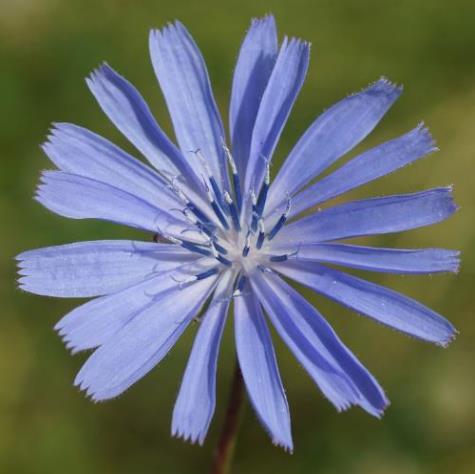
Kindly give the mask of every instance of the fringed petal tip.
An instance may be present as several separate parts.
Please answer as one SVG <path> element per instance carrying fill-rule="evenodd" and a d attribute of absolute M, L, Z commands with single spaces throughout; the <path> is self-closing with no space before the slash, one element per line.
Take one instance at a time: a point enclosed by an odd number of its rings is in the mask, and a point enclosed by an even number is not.
<path fill-rule="evenodd" d="M 70 334 L 71 330 L 64 321 L 64 318 L 63 318 L 55 324 L 53 328 L 58 335 L 61 339 L 65 347 L 71 354 L 71 355 L 75 355 L 80 352 L 84 350 L 91 349 L 91 347 L 82 347 L 79 343 L 74 341 Z"/>
<path fill-rule="evenodd" d="M 455 199 L 453 195 L 454 193 L 454 186 L 455 185 L 451 184 L 444 187 L 438 188 L 447 193 L 449 201 L 448 212 L 446 218 L 450 216 L 456 212 L 460 210 L 460 206 L 455 202 Z"/>
<path fill-rule="evenodd" d="M 251 27 L 257 27 L 261 25 L 268 24 L 273 27 L 275 28 L 276 24 L 275 18 L 273 14 L 272 13 L 268 13 L 261 17 L 255 17 L 251 19 Z"/>
<path fill-rule="evenodd" d="M 198 444 L 199 446 L 203 446 L 207 433 L 195 433 L 186 431 L 177 427 L 172 427 L 171 433 L 174 438 L 180 439 L 191 444 Z"/>
<path fill-rule="evenodd" d="M 424 121 L 421 121 L 413 132 L 418 134 L 419 142 L 425 149 L 427 154 L 439 151 L 434 138 L 430 132 L 429 128 L 425 125 Z"/>
<path fill-rule="evenodd" d="M 385 76 L 381 76 L 379 80 L 374 83 L 373 85 L 380 85 L 381 87 L 392 89 L 398 91 L 400 94 L 403 90 L 403 85 L 393 82 Z"/>
<path fill-rule="evenodd" d="M 444 337 L 440 340 L 434 343 L 436 344 L 436 345 L 445 349 L 446 348 L 452 343 L 455 339 L 459 333 L 459 332 L 455 327 L 451 325 L 450 329 L 446 336 Z"/>
<path fill-rule="evenodd" d="M 277 447 L 281 448 L 288 454 L 293 454 L 294 450 L 293 444 L 292 440 L 283 440 L 275 438 L 272 439 L 272 444 Z"/>
<path fill-rule="evenodd" d="M 446 265 L 447 271 L 456 274 L 458 274 L 460 270 L 461 260 L 461 252 L 457 250 L 453 250 L 448 253 L 446 259 Z"/>
<path fill-rule="evenodd" d="M 364 401 L 359 406 L 371 415 L 379 420 L 382 419 L 387 409 L 391 403 L 382 389 L 380 393 L 382 399 L 378 405 L 371 405 Z"/>
<path fill-rule="evenodd" d="M 64 330 L 56 330 L 56 331 L 60 337 L 65 347 L 70 353 L 71 355 L 75 355 L 82 351 L 89 349 L 91 349 L 91 347 L 82 347 L 79 343 L 75 342 L 69 337 L 67 332 Z"/>
<path fill-rule="evenodd" d="M 113 395 L 114 396 L 101 395 L 100 392 L 95 392 L 91 387 L 91 386 L 86 384 L 83 380 L 78 378 L 80 373 L 76 377 L 74 381 L 74 386 L 79 389 L 80 392 L 89 400 L 96 404 L 102 402 L 108 401 L 118 397 L 121 394 Z"/>
<path fill-rule="evenodd" d="M 285 36 L 282 43 L 282 49 L 287 48 L 294 48 L 301 51 L 301 52 L 305 52 L 306 56 L 310 55 L 311 42 L 302 39 L 297 37 L 291 37 Z"/>
<path fill-rule="evenodd" d="M 39 146 L 47 156 L 55 152 L 55 147 L 58 145 L 64 144 L 65 140 L 69 139 L 72 131 L 78 126 L 65 122 L 52 122 L 47 132 L 45 141 Z"/>
<path fill-rule="evenodd" d="M 389 407 L 390 403 L 385 394 L 381 390 L 381 399 L 378 404 L 370 404 L 367 399 L 362 398 L 358 398 L 351 401 L 350 400 L 346 400 L 339 404 L 335 403 L 335 400 L 329 400 L 334 406 L 338 414 L 346 412 L 355 407 L 359 407 L 369 414 L 378 419 L 382 419 L 384 415 L 387 408 Z"/>
<path fill-rule="evenodd" d="M 160 28 L 154 28 L 150 30 L 149 35 L 149 40 L 159 40 L 168 35 L 172 34 L 176 31 L 179 30 L 188 34 L 186 27 L 178 20 L 175 20 L 168 22 Z"/>
<path fill-rule="evenodd" d="M 397 98 L 402 94 L 403 90 L 403 86 L 395 83 L 391 81 L 387 78 L 385 76 L 381 76 L 379 79 L 371 83 L 359 91 L 349 94 L 348 97 L 353 97 L 357 96 L 362 93 L 370 93 L 379 95 L 386 96 L 395 100 Z"/>

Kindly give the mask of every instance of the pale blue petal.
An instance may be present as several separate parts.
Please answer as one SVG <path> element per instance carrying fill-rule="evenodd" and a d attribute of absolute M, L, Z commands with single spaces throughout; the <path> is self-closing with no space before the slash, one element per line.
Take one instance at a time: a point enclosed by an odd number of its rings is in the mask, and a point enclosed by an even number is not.
<path fill-rule="evenodd" d="M 363 140 L 374 128 L 401 93 L 401 89 L 385 79 L 381 79 L 363 91 L 350 96 L 342 100 L 320 115 L 300 139 L 284 163 L 271 187 L 268 204 L 270 209 L 279 204 L 275 199 L 281 199 L 281 193 L 288 193 L 292 195 L 308 182 L 316 177 L 329 166 Z"/>
<path fill-rule="evenodd" d="M 334 243 L 322 243 L 299 246 L 298 256 L 299 260 L 330 263 L 360 269 L 386 273 L 417 274 L 445 272 L 457 272 L 459 267 L 459 251 L 434 248 L 424 249 L 398 249 L 369 247 Z"/>
<path fill-rule="evenodd" d="M 433 224 L 443 221 L 455 212 L 456 208 L 453 200 L 451 187 L 433 189 L 411 194 L 396 195 L 360 200 L 342 204 L 331 207 L 303 218 L 285 227 L 278 235 L 275 240 L 277 245 L 294 245 L 314 243 L 360 236 L 399 232 Z"/>
<path fill-rule="evenodd" d="M 196 274 L 209 268 L 210 263 L 215 264 L 207 259 L 199 259 L 192 263 L 176 262 L 174 266 L 168 265 L 161 271 L 157 269 L 157 273 L 139 283 L 129 287 L 122 291 L 98 298 L 88 302 L 76 308 L 62 318 L 55 327 L 65 342 L 68 348 L 74 352 L 95 348 L 107 342 L 132 319 L 147 308 L 154 305 L 160 294 L 177 287 L 176 279 L 186 279 L 191 274 Z"/>
<path fill-rule="evenodd" d="M 194 341 L 192 349 L 174 408 L 172 424 L 172 434 L 195 443 L 203 444 L 215 409 L 216 393 L 216 372 L 220 343 L 232 294 L 232 283 L 234 279 L 234 272 L 228 271 L 221 276 L 207 312 L 200 320 L 200 326 Z"/>
<path fill-rule="evenodd" d="M 225 136 L 220 116 L 213 95 L 208 74 L 205 63 L 197 46 L 184 26 L 178 21 L 160 30 L 152 30 L 149 37 L 150 53 L 154 69 L 164 95 L 174 127 L 176 138 L 183 153 L 188 153 L 191 159 L 198 160 L 191 151 L 199 149 L 207 161 L 218 184 L 227 184 L 227 165 L 223 147 Z M 196 161 L 199 170 L 201 167 L 200 162 Z"/>
<path fill-rule="evenodd" d="M 160 128 L 146 103 L 136 88 L 105 63 L 92 73 L 87 80 L 87 84 L 104 112 L 114 124 L 135 147 L 159 170 L 173 176 L 181 173 L 185 177 L 189 184 L 201 185 L 199 178 L 194 172 L 186 159 Z"/>
<path fill-rule="evenodd" d="M 175 225 L 180 231 L 184 229 L 183 222 L 140 198 L 107 184 L 77 175 L 59 171 L 47 171 L 42 174 L 41 181 L 35 197 L 40 203 L 50 210 L 62 216 L 74 219 L 87 219 L 91 218 L 109 221 L 153 232 L 169 230 Z"/>
<path fill-rule="evenodd" d="M 310 354 L 310 348 L 316 350 L 348 378 L 355 396 L 348 396 L 345 389 L 341 391 L 335 383 L 336 392 L 327 394 L 331 401 L 340 409 L 345 407 L 345 403 L 358 405 L 375 416 L 380 417 L 388 404 L 384 392 L 375 379 L 364 367 L 338 337 L 326 320 L 297 292 L 275 274 L 267 272 L 264 277 L 260 277 L 255 284 L 265 307 L 272 319 L 276 324 L 276 328 L 285 340 L 291 340 L 293 345 L 300 337 L 299 347 L 293 353 L 300 354 L 299 358 L 306 368 L 304 361 Z M 315 372 L 314 378 L 317 384 L 325 385 L 334 383 L 331 379 L 335 378 L 333 371 L 325 371 L 321 373 Z"/>
<path fill-rule="evenodd" d="M 292 263 L 284 264 L 276 264 L 274 268 L 283 274 L 340 303 L 381 323 L 418 338 L 444 346 L 448 345 L 453 338 L 456 332 L 451 323 L 437 313 L 418 302 L 394 291 L 384 287 L 333 269 L 325 267 L 316 263 L 292 261 Z"/>
<path fill-rule="evenodd" d="M 240 367 L 250 400 L 259 419 L 270 435 L 274 444 L 281 446 L 287 450 L 292 451 L 293 447 L 290 423 L 289 408 L 280 376 L 270 334 L 260 306 L 252 292 L 248 290 L 247 296 L 245 287 L 243 296 L 235 298 L 234 309 L 234 319 L 236 347 Z"/>
<path fill-rule="evenodd" d="M 167 355 L 169 351 L 205 302 L 214 287 L 217 277 L 213 277 L 195 282 L 183 287 L 177 285 L 173 288 L 155 296 L 154 303 L 140 312 L 134 317 L 108 341 L 94 352 L 82 367 L 75 380 L 75 384 L 85 391 L 95 402 L 116 397 L 144 376 Z"/>
<path fill-rule="evenodd" d="M 234 73 L 230 105 L 230 125 L 233 156 L 236 162 L 239 175 L 244 177 L 249 155 L 253 129 L 260 103 L 276 60 L 278 52 L 278 41 L 274 16 L 270 15 L 260 19 L 253 19 L 249 30 L 242 44 Z"/>
<path fill-rule="evenodd" d="M 175 194 L 170 190 L 165 181 L 159 174 L 107 140 L 82 127 L 65 123 L 58 123 L 53 130 L 48 141 L 43 146 L 44 151 L 55 165 L 63 171 L 79 175 L 103 182 L 134 195 L 165 210 L 178 207 L 181 205 Z"/>
<path fill-rule="evenodd" d="M 336 362 L 324 343 L 324 334 L 314 332 L 310 330 L 308 322 L 302 317 L 302 313 L 308 310 L 302 299 L 289 287 L 282 289 L 276 285 L 276 279 L 257 271 L 250 278 L 253 289 L 277 331 L 297 359 L 302 365 L 323 393 L 335 406 L 339 411 L 347 409 L 358 401 L 358 391 L 349 378 Z"/>
<path fill-rule="evenodd" d="M 290 41 L 285 37 L 274 67 L 260 104 L 254 127 L 248 164 L 246 172 L 244 189 L 259 189 L 266 172 L 266 163 L 270 161 L 275 148 L 293 105 L 304 81 L 308 66 L 310 48 L 309 44 L 293 38 Z"/>
<path fill-rule="evenodd" d="M 291 217 L 303 211 L 376 179 L 391 173 L 436 150 L 433 139 L 426 128 L 420 126 L 410 132 L 398 138 L 382 144 L 363 153 L 350 161 L 337 170 L 295 196 L 292 200 Z"/>
<path fill-rule="evenodd" d="M 36 294 L 59 297 L 89 297 L 102 295 L 118 291 L 143 280 L 150 275 L 175 267 L 185 262 L 195 260 L 198 255 L 176 245 L 116 240 L 118 241 L 102 241 L 82 242 L 27 251 L 17 256 L 20 277 L 19 282 L 22 289 Z"/>

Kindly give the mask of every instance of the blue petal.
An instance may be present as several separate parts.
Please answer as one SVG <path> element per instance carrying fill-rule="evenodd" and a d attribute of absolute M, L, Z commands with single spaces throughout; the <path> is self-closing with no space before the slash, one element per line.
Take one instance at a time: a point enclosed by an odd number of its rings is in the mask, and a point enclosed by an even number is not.
<path fill-rule="evenodd" d="M 151 57 L 154 69 L 167 103 L 174 127 L 176 138 L 184 154 L 199 149 L 207 160 L 218 183 L 227 184 L 227 165 L 223 147 L 225 137 L 222 122 L 213 95 L 205 63 L 197 46 L 184 26 L 179 21 L 160 30 L 151 31 L 149 40 Z M 201 164 L 197 162 L 198 169 Z"/>
<path fill-rule="evenodd" d="M 274 267 L 281 273 L 338 302 L 381 323 L 421 339 L 443 346 L 447 346 L 454 336 L 456 331 L 449 321 L 430 309 L 418 302 L 394 291 L 367 281 L 336 270 L 330 269 L 316 263 L 292 261 L 288 264 L 278 264 Z"/>
<path fill-rule="evenodd" d="M 390 107 L 401 94 L 401 89 L 385 79 L 381 79 L 363 91 L 347 97 L 334 105 L 317 118 L 298 142 L 284 163 L 272 185 L 270 192 L 268 204 L 270 209 L 279 203 L 274 199 L 281 199 L 282 193 L 288 193 L 292 195 L 365 138 L 375 127 Z"/>
<path fill-rule="evenodd" d="M 365 270 L 390 273 L 415 274 L 445 272 L 457 272 L 459 267 L 459 251 L 433 248 L 427 249 L 401 249 L 379 248 L 342 244 L 321 244 L 306 245 L 299 247 L 298 256 L 299 260 L 330 263 Z"/>
<path fill-rule="evenodd" d="M 174 193 L 168 188 L 167 184 L 160 175 L 110 142 L 84 128 L 71 124 L 56 124 L 49 137 L 49 141 L 43 145 L 44 151 L 55 165 L 63 171 L 79 175 L 103 182 L 141 198 L 152 204 L 159 204 L 163 210 L 179 207 L 180 202 Z"/>
<path fill-rule="evenodd" d="M 277 245 L 304 244 L 314 243 L 360 236 L 398 232 L 429 225 L 443 221 L 455 212 L 456 207 L 453 201 L 451 187 L 433 189 L 417 193 L 398 195 L 367 199 L 346 203 L 332 207 L 303 218 L 285 227 L 276 238 Z"/>
<path fill-rule="evenodd" d="M 112 338 L 94 352 L 82 367 L 75 380 L 75 384 L 90 395 L 94 401 L 100 401 L 118 396 L 146 374 L 165 357 L 186 328 L 191 320 L 199 311 L 214 287 L 217 277 L 213 277 L 195 282 L 181 288 L 176 285 L 171 289 L 155 296 L 153 303 L 135 316 Z"/>
<path fill-rule="evenodd" d="M 244 176 L 249 156 L 253 129 L 261 100 L 276 60 L 278 52 L 278 41 L 274 16 L 270 15 L 260 19 L 254 19 L 241 47 L 234 74 L 230 105 L 230 125 L 233 154 L 240 176 Z"/>
<path fill-rule="evenodd" d="M 250 400 L 261 422 L 269 433 L 274 444 L 281 446 L 290 451 L 293 449 L 288 405 L 278 368 L 271 338 L 261 309 L 253 294 L 250 291 L 248 295 L 235 298 L 234 309 L 235 335 L 236 347 L 240 366 Z"/>
<path fill-rule="evenodd" d="M 190 184 L 201 185 L 201 182 L 181 153 L 160 128 L 146 103 L 136 88 L 105 63 L 92 73 L 87 80 L 87 84 L 104 112 L 114 124 L 157 169 L 172 175 L 183 174 Z"/>
<path fill-rule="evenodd" d="M 77 175 L 59 171 L 48 171 L 43 173 L 35 198 L 48 209 L 62 216 L 74 219 L 84 219 L 91 218 L 109 221 L 153 232 L 166 229 L 169 231 L 175 225 L 181 232 L 184 228 L 183 221 L 176 218 L 140 198 L 107 184 L 88 178 Z"/>
<path fill-rule="evenodd" d="M 157 273 L 138 283 L 122 291 L 92 300 L 76 308 L 65 316 L 56 324 L 55 328 L 66 343 L 67 347 L 74 352 L 95 348 L 106 343 L 120 330 L 137 315 L 146 309 L 154 305 L 157 298 L 165 292 L 177 287 L 176 278 L 185 279 L 190 273 L 203 271 L 209 267 L 209 259 L 200 259 L 192 263 L 176 262 L 173 267 L 169 261 L 162 271 L 157 269 Z"/>
<path fill-rule="evenodd" d="M 313 338 L 305 321 L 301 316 L 301 309 L 292 300 L 294 296 L 290 291 L 284 293 L 278 292 L 272 287 L 273 281 L 256 272 L 251 279 L 252 287 L 279 334 L 295 356 L 329 400 L 336 406 L 339 411 L 349 408 L 357 399 L 356 389 L 344 372 L 340 369 L 326 349 L 319 337 Z"/>
<path fill-rule="evenodd" d="M 344 345 L 327 322 L 300 294 L 271 272 L 264 274 L 257 272 L 251 280 L 254 289 L 280 335 L 325 395 L 340 411 L 357 404 L 374 416 L 381 416 L 388 403 L 383 391 L 377 382 Z"/>
<path fill-rule="evenodd" d="M 172 429 L 172 435 L 203 444 L 215 409 L 216 393 L 216 369 L 220 343 L 225 323 L 232 291 L 232 283 L 234 277 L 232 272 L 227 272 L 221 276 L 214 295 L 206 314 L 201 318 L 199 330 L 196 336 L 173 412 Z"/>
<path fill-rule="evenodd" d="M 270 160 L 284 126 L 297 96 L 305 79 L 309 61 L 309 44 L 293 38 L 289 41 L 285 37 L 274 67 L 260 104 L 254 127 L 248 164 L 246 172 L 244 189 L 259 189 L 266 172 L 266 165 Z"/>
<path fill-rule="evenodd" d="M 25 290 L 36 294 L 60 297 L 89 297 L 107 294 L 118 291 L 142 280 L 148 276 L 196 259 L 197 255 L 175 245 L 126 241 L 93 241 L 43 248 L 24 252 L 16 257 L 19 261 L 20 287 Z"/>
<path fill-rule="evenodd" d="M 387 142 L 359 155 L 337 170 L 295 196 L 292 201 L 291 217 L 307 209 L 390 173 L 405 166 L 418 159 L 436 150 L 432 137 L 426 128 L 421 126 L 396 139 Z"/>

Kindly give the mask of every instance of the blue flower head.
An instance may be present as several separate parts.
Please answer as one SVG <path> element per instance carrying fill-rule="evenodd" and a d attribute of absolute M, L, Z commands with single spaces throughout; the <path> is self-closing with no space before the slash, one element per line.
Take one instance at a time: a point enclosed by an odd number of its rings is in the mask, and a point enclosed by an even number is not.
<path fill-rule="evenodd" d="M 346 238 L 397 232 L 441 222 L 456 210 L 450 188 L 443 187 L 410 194 L 387 196 L 354 201 L 314 210 L 323 203 L 396 170 L 436 150 L 429 132 L 421 125 L 403 135 L 364 152 L 321 179 L 320 175 L 361 141 L 371 132 L 401 93 L 401 89 L 382 78 L 362 91 L 345 98 L 319 116 L 295 145 L 272 183 L 268 172 L 277 142 L 305 78 L 309 60 L 309 43 L 285 38 L 279 47 L 273 16 L 253 21 L 241 47 L 233 79 L 229 118 L 230 140 L 228 146 L 202 55 L 184 26 L 178 22 L 150 33 L 150 55 L 172 119 L 178 147 L 164 134 L 137 89 L 106 64 L 100 66 L 86 81 L 104 113 L 149 162 L 147 166 L 105 139 L 84 128 L 64 123 L 55 124 L 43 149 L 58 169 L 44 172 L 35 199 L 55 213 L 73 219 L 91 218 L 110 221 L 154 233 L 154 242 L 120 240 L 83 242 L 24 252 L 18 256 L 21 288 L 36 294 L 60 297 L 97 297 L 64 316 L 55 327 L 72 352 L 95 349 L 74 380 L 95 402 L 119 396 L 160 362 L 195 318 L 200 322 L 173 413 L 172 434 L 202 444 L 215 409 L 216 366 L 223 329 L 231 304 L 234 310 L 234 328 L 237 356 L 251 404 L 274 443 L 292 450 L 289 410 L 269 331 L 270 323 L 337 411 L 356 405 L 378 418 L 389 403 L 380 385 L 343 343 L 320 313 L 283 279 L 288 278 L 377 321 L 415 337 L 446 347 L 455 334 L 453 326 L 436 312 L 399 293 L 336 269 L 332 265 L 378 272 L 411 274 L 458 271 L 458 252 L 441 249 L 387 249 L 339 243 Z"/>

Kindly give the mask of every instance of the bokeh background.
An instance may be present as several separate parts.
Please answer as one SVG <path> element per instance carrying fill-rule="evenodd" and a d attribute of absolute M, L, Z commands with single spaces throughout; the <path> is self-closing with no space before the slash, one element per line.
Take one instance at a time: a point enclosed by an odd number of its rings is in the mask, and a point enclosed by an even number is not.
<path fill-rule="evenodd" d="M 423 277 L 368 275 L 371 280 L 392 287 L 418 299 L 450 318 L 461 333 L 446 351 L 406 337 L 362 318 L 320 297 L 309 296 L 386 389 L 392 404 L 381 422 L 356 409 L 340 415 L 328 404 L 280 342 L 275 343 L 292 413 L 295 452 L 292 456 L 274 448 L 248 406 L 236 450 L 235 473 L 404 474 L 475 473 L 474 281 L 475 257 L 474 185 L 475 125 L 475 3 L 470 0 L 337 1 L 311 0 L 264 1 L 182 0 L 0 0 L 0 309 L 0 473 L 79 473 L 187 473 L 206 472 L 221 425 L 233 363 L 233 342 L 229 324 L 220 357 L 217 412 L 204 448 L 193 446 L 169 437 L 171 412 L 195 328 L 189 330 L 161 366 L 117 400 L 95 406 L 72 386 L 72 381 L 86 355 L 70 356 L 52 329 L 54 322 L 79 302 L 35 297 L 16 289 L 13 256 L 24 249 L 83 240 L 130 237 L 151 238 L 112 225 L 91 221 L 70 221 L 53 215 L 31 199 L 40 170 L 50 166 L 39 148 L 52 121 L 71 121 L 88 127 L 131 149 L 96 106 L 82 79 L 104 59 L 130 79 L 142 91 L 165 130 L 170 131 L 168 117 L 149 62 L 147 46 L 148 31 L 178 17 L 189 27 L 206 57 L 220 110 L 226 115 L 233 67 L 241 40 L 251 18 L 273 11 L 281 34 L 297 35 L 313 42 L 311 68 L 276 155 L 280 161 L 317 114 L 337 100 L 384 75 L 406 87 L 404 95 L 358 151 L 403 133 L 424 120 L 435 136 L 442 151 L 391 176 L 351 193 L 351 198 L 414 191 L 438 185 L 453 184 L 461 210 L 448 221 L 431 228 L 365 240 L 374 245 L 406 247 L 444 246 L 463 250 L 463 263 L 460 274 Z"/>

